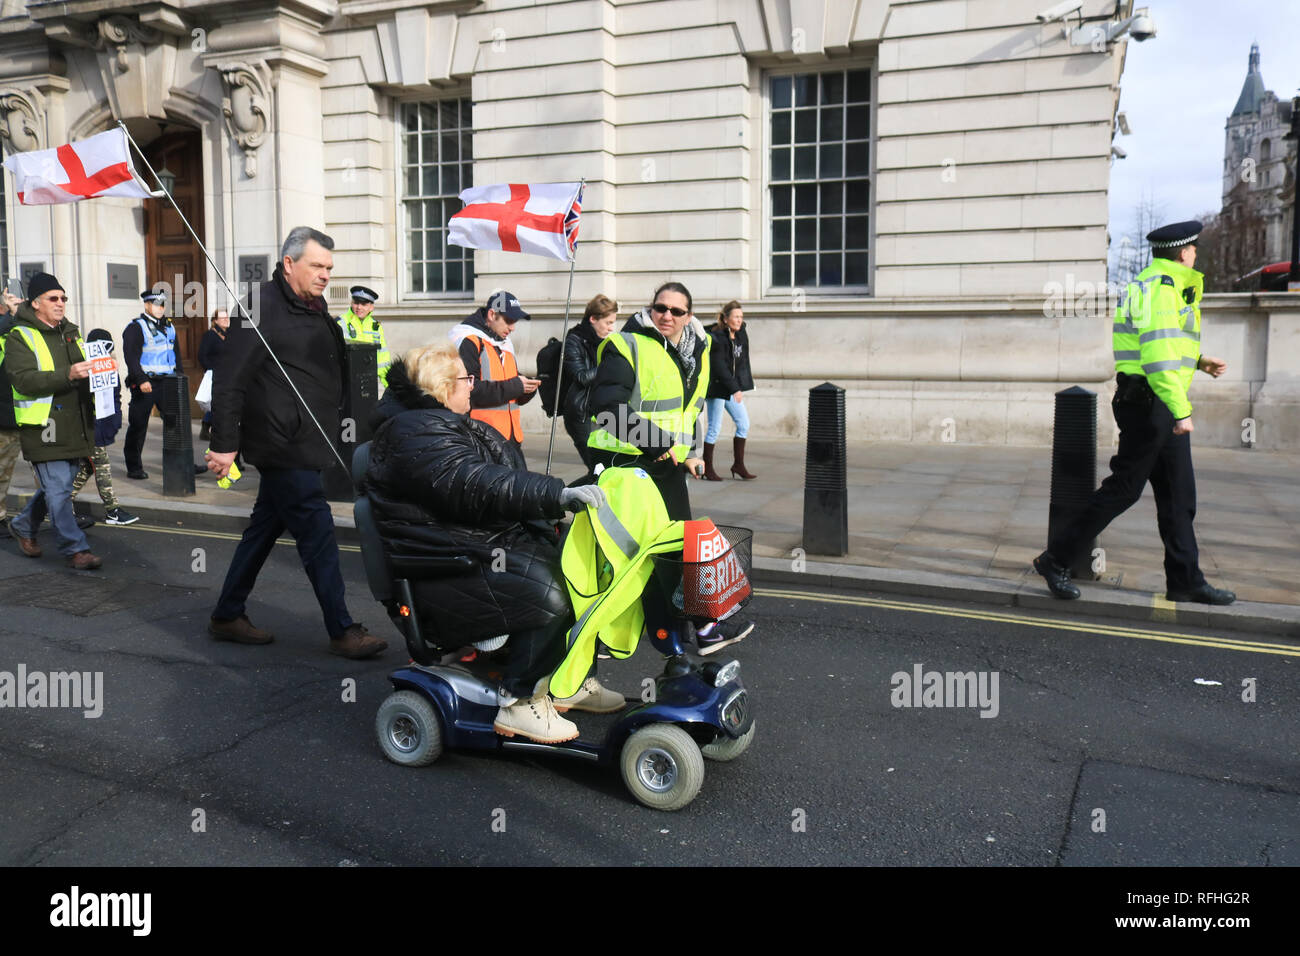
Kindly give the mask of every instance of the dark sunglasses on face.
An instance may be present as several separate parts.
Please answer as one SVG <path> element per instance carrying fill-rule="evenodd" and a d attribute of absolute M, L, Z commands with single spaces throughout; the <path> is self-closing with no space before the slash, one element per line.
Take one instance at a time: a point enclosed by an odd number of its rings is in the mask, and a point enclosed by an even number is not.
<path fill-rule="evenodd" d="M 65 296 L 46 296 L 45 301 L 52 303 L 66 303 L 69 297 Z"/>
<path fill-rule="evenodd" d="M 671 308 L 664 304 L 656 303 L 652 306 L 652 310 L 657 314 L 662 314 L 669 311 L 675 317 L 679 318 L 688 314 L 687 311 L 679 308 Z"/>

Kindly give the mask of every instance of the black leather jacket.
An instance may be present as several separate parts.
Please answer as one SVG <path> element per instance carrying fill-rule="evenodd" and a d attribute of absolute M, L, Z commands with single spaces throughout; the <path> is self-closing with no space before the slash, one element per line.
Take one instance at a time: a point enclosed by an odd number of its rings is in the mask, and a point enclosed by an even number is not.
<path fill-rule="evenodd" d="M 600 340 L 590 322 L 585 319 L 566 334 L 563 351 L 563 387 L 565 391 L 564 414 L 568 419 L 586 420 L 590 415 L 590 395 L 597 371 L 596 355 Z"/>

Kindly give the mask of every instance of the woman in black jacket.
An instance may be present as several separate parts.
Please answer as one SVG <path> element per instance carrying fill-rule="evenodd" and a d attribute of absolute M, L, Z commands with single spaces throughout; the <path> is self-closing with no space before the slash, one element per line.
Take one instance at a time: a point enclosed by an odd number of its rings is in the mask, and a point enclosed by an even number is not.
<path fill-rule="evenodd" d="M 429 642 L 451 649 L 497 636 L 509 634 L 496 730 L 510 737 L 515 733 L 543 742 L 558 742 L 578 737 L 577 726 L 560 716 L 545 689 L 547 679 L 566 653 L 565 635 L 574 620 L 559 566 L 559 550 L 555 522 L 566 512 L 604 501 L 599 487 L 566 488 L 560 478 L 526 472 L 520 450 L 492 427 L 468 417 L 473 380 L 452 344 L 414 348 L 389 368 L 386 391 L 370 422 L 375 429 L 365 486 L 374 506 L 377 527 L 390 554 L 409 556 L 472 555 L 479 563 L 473 572 L 413 581 L 417 610 L 428 627 Z M 592 676 L 575 696 L 559 703 L 565 708 L 608 713 L 624 706 L 623 697 L 602 687 Z"/>
<path fill-rule="evenodd" d="M 207 372 L 211 371 L 215 374 L 224 345 L 230 323 L 229 312 L 225 309 L 218 309 L 213 312 L 210 329 L 206 331 L 200 341 L 197 358 L 200 366 Z M 209 441 L 212 417 L 212 413 L 209 400 L 209 406 L 203 417 L 199 436 L 201 441 Z"/>
<path fill-rule="evenodd" d="M 587 303 L 583 318 L 565 337 L 563 357 L 564 421 L 565 428 L 589 472 L 595 467 L 587 442 L 591 429 L 590 393 L 597 374 L 597 349 L 601 340 L 609 336 L 614 330 L 618 306 L 615 301 L 602 294 L 594 297 Z"/>
<path fill-rule="evenodd" d="M 743 402 L 743 392 L 754 388 L 750 367 L 749 351 L 742 306 L 733 299 L 720 309 L 715 327 L 709 331 L 713 338 L 711 352 L 711 374 L 707 396 L 708 426 L 704 447 L 705 479 L 713 481 L 723 480 L 713 469 L 714 445 L 720 433 L 724 407 L 735 423 L 735 436 L 733 440 L 734 462 L 730 472 L 737 477 L 748 480 L 758 477 L 746 469 L 744 461 L 745 446 L 749 425 L 749 418 Z"/>

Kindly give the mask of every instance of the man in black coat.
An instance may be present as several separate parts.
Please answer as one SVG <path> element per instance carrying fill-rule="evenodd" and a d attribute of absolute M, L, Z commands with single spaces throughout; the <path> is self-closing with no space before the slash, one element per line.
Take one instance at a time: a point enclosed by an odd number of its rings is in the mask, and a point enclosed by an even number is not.
<path fill-rule="evenodd" d="M 383 651 L 388 645 L 353 621 L 347 610 L 332 515 L 324 495 L 321 473 L 336 455 L 325 435 L 338 435 L 344 378 L 344 341 L 323 297 L 333 266 L 331 237 L 308 227 L 295 227 L 285 240 L 273 279 L 260 284 L 254 317 L 239 316 L 232 321 L 212 399 L 213 421 L 208 466 L 219 478 L 226 476 L 238 452 L 261 473 L 257 502 L 234 556 L 208 629 L 214 638 L 250 644 L 270 643 L 273 635 L 250 624 L 244 604 L 277 538 L 286 528 L 292 534 L 323 613 L 331 652 L 357 660 Z M 294 393 L 295 385 L 307 408 Z"/>

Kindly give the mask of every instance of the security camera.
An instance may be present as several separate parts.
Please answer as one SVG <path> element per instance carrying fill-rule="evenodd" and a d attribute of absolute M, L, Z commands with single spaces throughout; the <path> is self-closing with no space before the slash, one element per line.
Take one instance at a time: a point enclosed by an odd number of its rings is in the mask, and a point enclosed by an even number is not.
<path fill-rule="evenodd" d="M 1064 20 L 1071 14 L 1081 12 L 1082 4 L 1079 0 L 1063 0 L 1063 1 L 1037 15 L 1037 20 L 1043 23 L 1047 23 L 1057 20 Z"/>
<path fill-rule="evenodd" d="M 1140 8 L 1135 14 L 1121 21 L 1115 21 L 1104 24 L 1093 24 L 1073 30 L 1069 36 L 1071 46 L 1091 46 L 1095 49 L 1100 45 L 1109 44 L 1128 34 L 1139 42 L 1150 39 L 1156 35 L 1156 26 L 1146 7 Z"/>
<path fill-rule="evenodd" d="M 1136 41 L 1143 42 L 1156 36 L 1156 24 L 1144 7 L 1129 21 L 1129 32 Z"/>
<path fill-rule="evenodd" d="M 1114 157 L 1121 159 L 1126 158 L 1127 154 L 1125 150 L 1118 146 L 1112 146 L 1111 152 Z"/>

